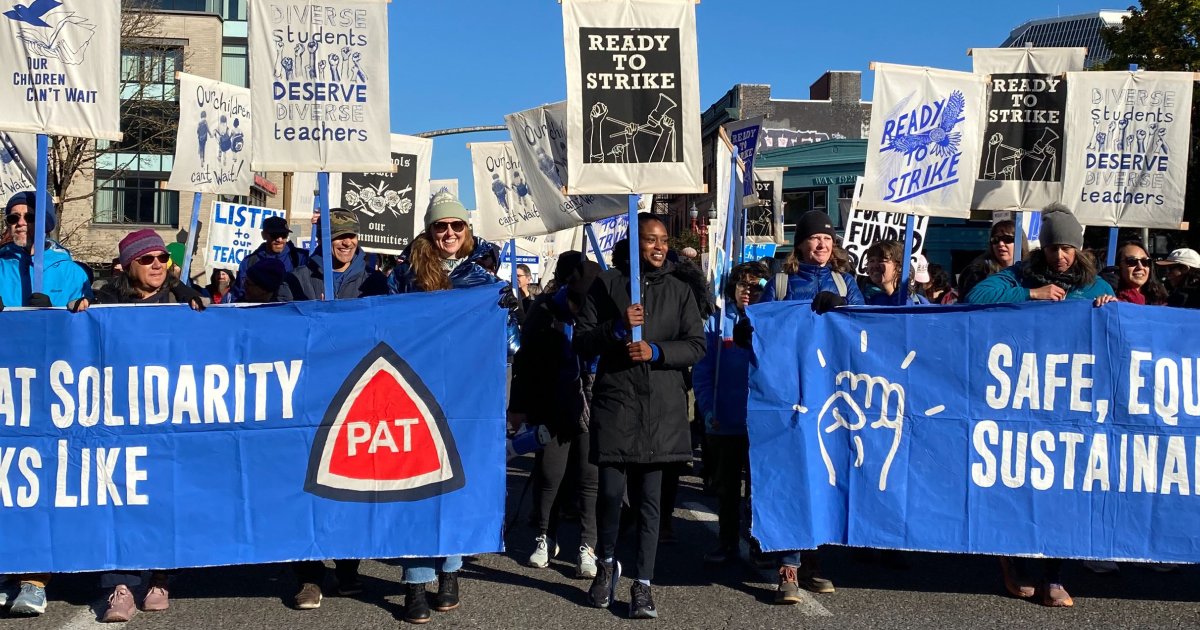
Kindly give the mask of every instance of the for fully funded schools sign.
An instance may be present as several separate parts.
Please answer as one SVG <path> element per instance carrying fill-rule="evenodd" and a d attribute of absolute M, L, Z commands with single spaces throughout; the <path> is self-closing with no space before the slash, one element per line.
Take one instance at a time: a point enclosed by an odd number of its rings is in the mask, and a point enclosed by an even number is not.
<path fill-rule="evenodd" d="M 861 208 L 930 216 L 969 217 L 971 208 L 984 119 L 984 77 L 967 73 L 876 63 L 874 96 Z"/>
<path fill-rule="evenodd" d="M 497 305 L 497 291 L 486 289 L 248 308 L 214 307 L 200 314 L 183 307 L 100 307 L 78 315 L 52 309 L 3 315 L 13 329 L 38 332 L 27 344 L 0 347 L 0 530 L 22 533 L 22 552 L 0 556 L 0 573 L 61 572 L 251 564 L 307 559 L 433 556 L 500 551 L 504 499 L 504 313 Z M 441 332 L 459 341 L 472 367 L 472 379 L 448 378 L 442 344 L 401 327 L 377 326 L 386 319 Z M 229 334 L 238 330 L 273 331 L 269 336 Z"/>
<path fill-rule="evenodd" d="M 391 171 L 388 57 L 387 0 L 328 0 L 316 3 L 303 0 L 256 0 L 250 4 L 249 38 L 254 119 L 254 171 L 327 171 L 358 172 Z"/>
<path fill-rule="evenodd" d="M 766 549 L 804 549 L 827 543 L 883 548 L 1011 555 L 1184 562 L 1200 562 L 1200 533 L 1193 526 L 1200 469 L 1200 341 L 1176 333 L 1196 326 L 1197 318 L 1191 311 L 1121 304 L 1094 308 L 1089 301 L 994 307 L 854 308 L 816 316 L 806 304 L 775 303 L 751 307 L 757 362 L 750 372 L 749 424 L 754 492 L 754 533 Z M 807 485 L 802 491 L 785 491 L 799 481 Z"/>

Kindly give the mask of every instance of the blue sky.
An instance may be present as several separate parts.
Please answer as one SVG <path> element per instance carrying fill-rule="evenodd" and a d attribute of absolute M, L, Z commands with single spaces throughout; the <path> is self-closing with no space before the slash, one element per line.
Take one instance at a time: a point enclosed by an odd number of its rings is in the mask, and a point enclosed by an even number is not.
<path fill-rule="evenodd" d="M 701 100 L 705 109 L 737 83 L 769 83 L 774 98 L 807 99 L 809 85 L 827 70 L 858 70 L 864 73 L 864 99 L 871 100 L 871 60 L 970 71 L 969 47 L 997 47 L 1018 24 L 1031 19 L 1123 8 L 1121 0 L 1100 4 L 1083 0 L 957 0 L 833 0 L 705 0 L 697 6 Z M 392 130 L 401 134 L 453 127 L 502 124 L 505 114 L 566 98 L 561 6 L 554 0 L 396 0 L 389 5 Z M 432 175 L 436 178 L 458 178 L 466 206 L 475 206 L 467 142 L 508 140 L 506 132 L 447 136 L 435 141 Z"/>

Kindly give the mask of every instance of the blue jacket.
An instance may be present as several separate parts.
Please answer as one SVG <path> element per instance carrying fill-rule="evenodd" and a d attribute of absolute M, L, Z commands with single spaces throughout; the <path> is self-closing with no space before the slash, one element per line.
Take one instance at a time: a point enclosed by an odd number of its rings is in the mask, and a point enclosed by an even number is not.
<path fill-rule="evenodd" d="M 707 321 L 704 330 L 707 342 L 707 351 L 704 357 L 693 369 L 693 385 L 697 406 L 705 422 L 706 432 L 711 435 L 747 435 L 748 374 L 752 351 L 733 344 L 725 344 L 722 337 L 721 318 L 728 319 L 731 326 L 744 316 L 735 312 L 726 315 L 716 314 Z"/>
<path fill-rule="evenodd" d="M 762 302 L 775 301 L 812 301 L 818 292 L 827 291 L 837 294 L 838 288 L 833 278 L 834 271 L 828 266 L 819 266 L 808 264 L 801 264 L 797 273 L 788 275 L 788 291 L 786 296 L 776 297 L 774 277 L 769 278 Z M 849 305 L 863 305 L 865 301 L 852 274 L 843 273 L 842 276 L 846 283 L 847 293 L 845 297 Z"/>
<path fill-rule="evenodd" d="M 310 256 L 309 252 L 296 246 L 289 242 L 282 253 L 276 254 L 269 251 L 267 243 L 263 243 L 253 252 L 245 257 L 240 264 L 236 277 L 227 295 L 223 298 L 222 303 L 231 303 L 243 301 L 245 296 L 245 285 L 247 278 L 247 270 L 260 260 L 264 258 L 277 258 L 283 263 L 286 275 L 305 266 L 309 260 Z"/>
<path fill-rule="evenodd" d="M 1030 301 L 1030 289 L 1040 288 L 1041 284 L 1028 281 L 1020 271 L 1017 264 L 979 282 L 968 295 L 968 304 L 991 304 L 1014 303 Z M 1090 286 L 1076 289 L 1068 293 L 1065 299 L 1071 300 L 1080 299 L 1093 300 L 1102 295 L 1114 295 L 1110 285 L 1098 276 Z"/>
<path fill-rule="evenodd" d="M 872 306 L 891 306 L 914 305 L 927 305 L 931 303 L 923 296 L 915 292 L 909 292 L 907 304 L 902 304 L 899 291 L 889 295 L 880 288 L 872 284 L 863 291 L 865 303 Z"/>
<path fill-rule="evenodd" d="M 72 258 L 69 252 L 53 241 L 48 239 L 44 253 L 43 293 L 49 297 L 52 306 L 63 307 L 82 297 L 94 298 L 86 272 Z M 27 306 L 31 292 L 31 278 L 32 254 L 12 242 L 0 247 L 0 298 L 5 306 Z"/>
<path fill-rule="evenodd" d="M 474 248 L 470 256 L 456 267 L 449 275 L 452 288 L 470 288 L 503 282 L 499 278 L 480 265 L 479 261 L 489 255 L 499 260 L 498 252 L 493 244 L 478 237 L 474 237 Z M 401 256 L 398 263 L 388 279 L 389 293 L 398 294 L 424 291 L 417 285 L 410 261 L 411 245 Z"/>
<path fill-rule="evenodd" d="M 350 299 L 388 294 L 386 280 L 382 273 L 376 270 L 368 270 L 365 263 L 365 253 L 359 248 L 346 271 L 334 276 L 334 293 L 337 299 Z M 319 300 L 324 294 L 324 263 L 322 251 L 318 248 L 304 265 L 289 274 L 279 288 L 278 298 L 280 302 Z"/>

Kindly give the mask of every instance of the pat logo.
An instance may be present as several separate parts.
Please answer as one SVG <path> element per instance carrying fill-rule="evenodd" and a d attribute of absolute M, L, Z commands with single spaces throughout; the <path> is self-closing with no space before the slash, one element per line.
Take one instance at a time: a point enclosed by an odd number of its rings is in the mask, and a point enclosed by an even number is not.
<path fill-rule="evenodd" d="M 358 364 L 347 378 L 329 406 L 312 447 L 305 486 L 306 492 L 337 501 L 375 502 L 418 501 L 457 490 L 466 484 L 458 451 L 441 406 L 414 370 L 386 344 L 381 343 Z"/>

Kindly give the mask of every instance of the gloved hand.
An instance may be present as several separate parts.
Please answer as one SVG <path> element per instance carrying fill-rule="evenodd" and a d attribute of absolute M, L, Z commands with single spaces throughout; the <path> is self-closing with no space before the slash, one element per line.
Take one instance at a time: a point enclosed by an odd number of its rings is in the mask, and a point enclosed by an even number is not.
<path fill-rule="evenodd" d="M 812 310 L 818 314 L 824 314 L 836 308 L 847 305 L 847 300 L 843 297 L 835 293 L 827 291 L 822 291 L 815 296 L 811 304 Z"/>
<path fill-rule="evenodd" d="M 748 349 L 752 349 L 752 335 L 754 330 L 748 318 L 743 318 L 735 324 L 733 331 L 733 340 L 736 345 L 743 348 Z"/>

